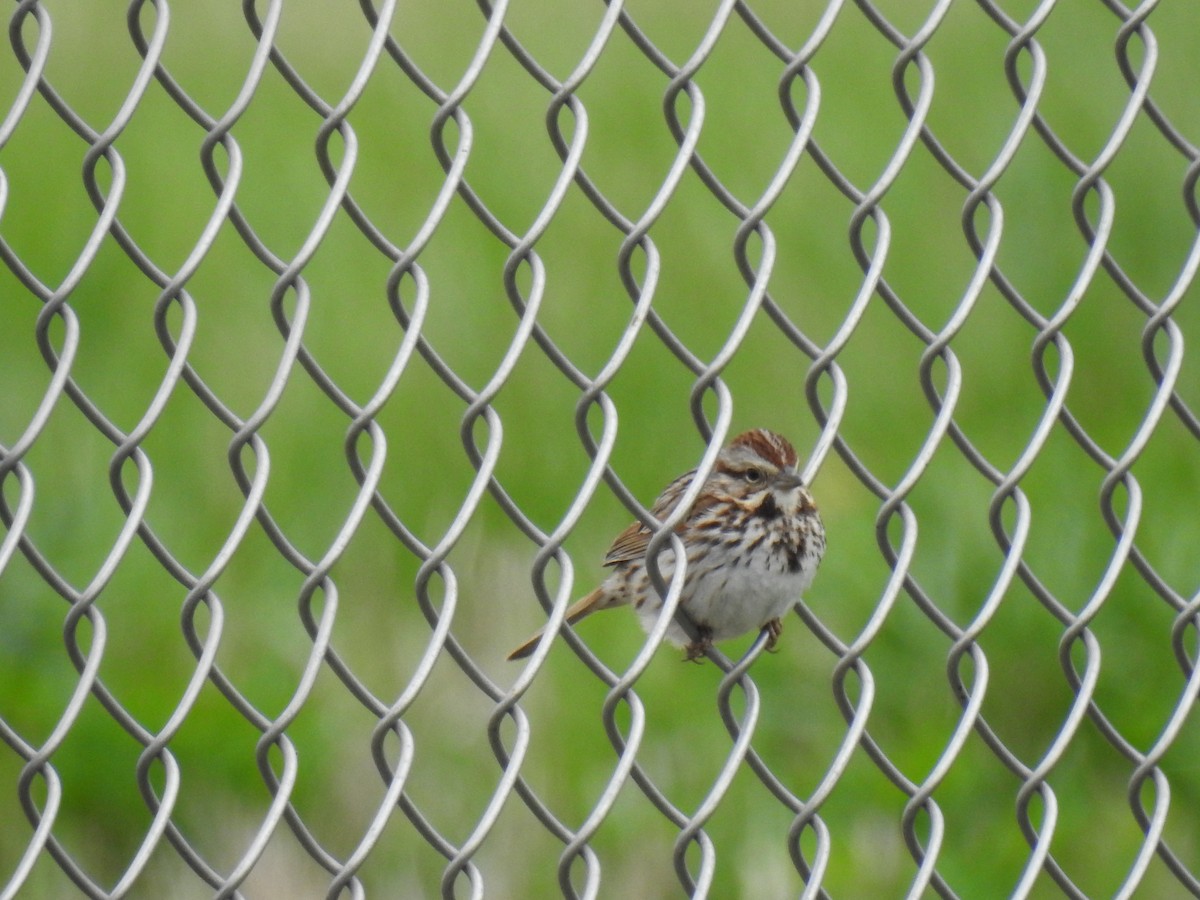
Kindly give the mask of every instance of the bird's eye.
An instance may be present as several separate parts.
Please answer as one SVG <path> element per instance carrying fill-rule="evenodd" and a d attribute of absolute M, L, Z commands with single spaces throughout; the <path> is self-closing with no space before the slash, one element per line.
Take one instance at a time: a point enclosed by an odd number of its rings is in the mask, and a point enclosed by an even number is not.
<path fill-rule="evenodd" d="M 744 476 L 749 483 L 757 483 L 763 480 L 764 476 L 763 471 L 756 467 L 751 467 L 745 471 Z"/>

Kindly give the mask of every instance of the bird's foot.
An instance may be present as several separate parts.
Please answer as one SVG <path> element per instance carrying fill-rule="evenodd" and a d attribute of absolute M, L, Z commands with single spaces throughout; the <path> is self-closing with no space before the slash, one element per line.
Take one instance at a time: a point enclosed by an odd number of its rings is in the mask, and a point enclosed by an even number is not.
<path fill-rule="evenodd" d="M 701 663 L 706 655 L 708 650 L 713 646 L 712 631 L 706 627 L 698 628 L 699 636 L 697 640 L 690 643 L 685 647 L 686 653 L 684 659 L 685 662 L 692 662 Z"/>
<path fill-rule="evenodd" d="M 765 648 L 768 652 L 777 652 L 777 644 L 783 630 L 783 624 L 780 618 L 774 618 L 764 625 L 768 632 L 768 639 Z"/>

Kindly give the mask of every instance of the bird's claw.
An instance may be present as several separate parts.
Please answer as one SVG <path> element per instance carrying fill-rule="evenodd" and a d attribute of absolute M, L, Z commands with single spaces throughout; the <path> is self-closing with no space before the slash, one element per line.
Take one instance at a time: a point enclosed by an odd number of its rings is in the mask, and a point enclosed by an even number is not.
<path fill-rule="evenodd" d="M 695 662 L 698 664 L 702 662 L 708 651 L 713 645 L 712 632 L 710 628 L 700 627 L 698 639 L 688 644 L 685 648 L 686 653 L 684 659 L 685 662 Z"/>
<path fill-rule="evenodd" d="M 765 627 L 768 633 L 768 638 L 765 647 L 766 651 L 772 653 L 777 652 L 777 644 L 783 630 L 783 624 L 780 618 L 775 618 L 766 623 Z"/>

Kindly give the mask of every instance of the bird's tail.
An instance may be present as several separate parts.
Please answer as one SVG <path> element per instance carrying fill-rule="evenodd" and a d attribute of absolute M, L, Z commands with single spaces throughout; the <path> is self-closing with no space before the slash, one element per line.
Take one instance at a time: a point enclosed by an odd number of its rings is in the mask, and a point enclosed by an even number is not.
<path fill-rule="evenodd" d="M 565 624 L 573 624 L 595 612 L 612 606 L 619 605 L 619 601 L 614 602 L 612 595 L 602 584 L 573 604 L 567 611 L 565 615 Z M 546 629 L 542 628 L 517 647 L 507 656 L 507 660 L 517 660 L 525 658 L 531 654 Z"/>

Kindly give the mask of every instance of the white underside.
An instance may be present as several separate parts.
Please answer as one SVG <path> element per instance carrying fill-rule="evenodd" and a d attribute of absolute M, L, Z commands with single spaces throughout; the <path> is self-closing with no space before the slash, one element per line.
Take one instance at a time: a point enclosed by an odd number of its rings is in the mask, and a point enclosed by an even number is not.
<path fill-rule="evenodd" d="M 794 606 L 811 582 L 816 566 L 816 560 L 806 560 L 799 572 L 771 571 L 741 566 L 731 566 L 705 572 L 689 572 L 680 604 L 696 624 L 710 629 L 713 641 L 721 641 L 760 629 L 773 619 L 781 618 Z M 654 589 L 647 591 L 654 599 L 637 607 L 638 617 L 647 633 L 655 626 L 661 605 Z M 692 641 L 678 623 L 672 621 L 666 632 L 666 639 L 679 647 Z M 674 567 L 665 565 L 662 573 L 668 584 Z"/>

